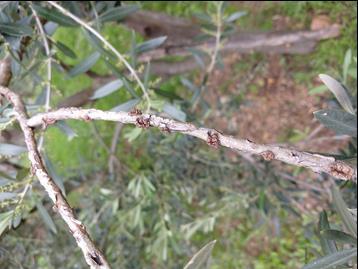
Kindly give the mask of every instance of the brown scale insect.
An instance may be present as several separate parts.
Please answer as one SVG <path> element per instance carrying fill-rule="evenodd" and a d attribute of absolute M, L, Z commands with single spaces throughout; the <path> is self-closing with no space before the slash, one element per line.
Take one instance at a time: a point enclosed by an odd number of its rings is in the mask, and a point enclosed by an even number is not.
<path fill-rule="evenodd" d="M 166 134 L 170 134 L 171 132 L 170 128 L 167 126 L 160 128 L 161 132 L 165 133 Z"/>
<path fill-rule="evenodd" d="M 43 123 L 45 128 L 47 128 L 48 125 L 51 125 L 56 123 L 56 120 L 51 118 L 43 118 L 42 121 Z"/>
<path fill-rule="evenodd" d="M 137 116 L 142 115 L 142 111 L 136 108 L 133 108 L 128 114 L 131 116 Z"/>
<path fill-rule="evenodd" d="M 332 175 L 339 178 L 344 177 L 342 178 L 350 179 L 352 178 L 355 170 L 346 164 L 339 161 L 335 161 L 330 167 L 330 171 Z"/>
<path fill-rule="evenodd" d="M 87 122 L 90 121 L 91 121 L 91 120 L 90 116 L 86 115 L 85 114 L 82 118 L 83 120 Z"/>
<path fill-rule="evenodd" d="M 265 151 L 261 153 L 260 152 L 260 156 L 262 156 L 264 160 L 269 161 L 275 159 L 275 155 L 272 151 L 268 150 L 266 151 Z"/>
<path fill-rule="evenodd" d="M 149 128 L 150 126 L 150 118 L 148 118 L 138 117 L 136 120 L 136 126 L 142 128 Z"/>
<path fill-rule="evenodd" d="M 31 165 L 30 168 L 30 176 L 32 177 L 36 175 L 36 167 L 33 165 Z"/>
<path fill-rule="evenodd" d="M 221 143 L 220 142 L 219 134 L 215 132 L 209 131 L 207 133 L 208 135 L 207 140 L 207 144 L 212 147 L 216 149 L 218 149 Z"/>

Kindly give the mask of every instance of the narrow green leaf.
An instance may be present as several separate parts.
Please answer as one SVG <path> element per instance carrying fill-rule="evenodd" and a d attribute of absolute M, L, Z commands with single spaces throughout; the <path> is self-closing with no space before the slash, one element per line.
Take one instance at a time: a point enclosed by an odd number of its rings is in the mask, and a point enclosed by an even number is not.
<path fill-rule="evenodd" d="M 197 92 L 201 90 L 189 80 L 183 77 L 180 78 L 182 84 L 187 88 L 193 92 L 195 92 L 193 93 Z"/>
<path fill-rule="evenodd" d="M 0 235 L 4 232 L 6 228 L 10 226 L 11 218 L 12 220 L 13 211 L 7 211 L 9 212 L 1 213 L 0 216 Z"/>
<path fill-rule="evenodd" d="M 124 134 L 124 137 L 129 141 L 127 142 L 132 142 L 137 138 L 138 138 L 141 133 L 142 133 L 142 129 L 140 128 L 135 128 L 130 131 Z"/>
<path fill-rule="evenodd" d="M 156 94 L 157 94 L 170 99 L 170 101 L 177 100 L 183 100 L 183 98 L 182 98 L 173 91 L 175 90 L 165 90 L 158 88 L 153 88 L 151 87 L 150 89 L 154 90 Z"/>
<path fill-rule="evenodd" d="M 138 96 L 135 91 L 133 87 L 131 85 L 126 78 L 117 67 L 110 63 L 109 61 L 105 60 L 105 63 L 107 66 L 112 72 L 115 75 L 121 79 L 124 85 L 124 86 L 128 92 L 132 95 L 132 97 L 138 98 Z"/>
<path fill-rule="evenodd" d="M 36 204 L 36 206 L 39 212 L 41 217 L 45 224 L 53 233 L 57 234 L 57 230 L 55 224 L 52 219 L 48 212 L 47 211 L 44 207 L 41 202 L 40 202 Z"/>
<path fill-rule="evenodd" d="M 137 55 L 135 49 L 137 46 L 136 35 L 134 30 L 131 31 L 131 36 L 130 53 L 131 66 L 132 64 L 133 68 L 136 68 L 137 62 Z"/>
<path fill-rule="evenodd" d="M 348 70 L 351 63 L 352 57 L 352 51 L 350 48 L 348 51 L 347 49 L 345 56 L 343 64 L 343 83 L 345 84 L 347 80 Z"/>
<path fill-rule="evenodd" d="M 187 50 L 191 52 L 195 60 L 202 69 L 205 70 L 206 66 L 205 62 L 205 58 L 209 59 L 209 55 L 205 52 L 201 50 L 193 48 L 188 48 Z"/>
<path fill-rule="evenodd" d="M 164 43 L 167 38 L 166 36 L 162 36 L 162 37 L 155 38 L 144 42 L 137 45 L 135 49 L 135 53 L 143 53 L 143 52 L 151 50 L 157 47 L 158 47 Z"/>
<path fill-rule="evenodd" d="M 321 235 L 321 231 L 330 229 L 329 221 L 328 220 L 326 211 L 324 211 L 320 213 L 318 227 L 318 235 L 322 249 L 323 253 L 326 255 L 331 254 L 337 252 L 337 248 L 334 241 L 332 241 L 326 238 Z"/>
<path fill-rule="evenodd" d="M 143 84 L 145 89 L 148 89 L 148 86 L 150 74 L 150 63 L 149 61 L 146 65 L 144 73 L 144 79 Z"/>
<path fill-rule="evenodd" d="M 348 112 L 352 114 L 355 114 L 352 104 L 348 95 L 341 83 L 340 83 L 336 80 L 328 75 L 324 74 L 320 74 L 319 76 L 322 81 L 335 96 L 337 100 L 344 109 Z"/>
<path fill-rule="evenodd" d="M 309 95 L 319 94 L 324 92 L 327 91 L 327 87 L 324 85 L 320 85 L 318 86 L 313 88 L 309 91 Z"/>
<path fill-rule="evenodd" d="M 186 265 L 184 268 L 185 269 L 201 269 L 208 268 L 208 264 L 210 259 L 212 250 L 216 242 L 216 240 L 214 240 L 207 244 L 196 253 L 192 258 Z"/>
<path fill-rule="evenodd" d="M 78 75 L 87 71 L 96 63 L 100 56 L 100 53 L 96 51 L 80 63 L 71 69 L 68 73 L 71 77 Z"/>
<path fill-rule="evenodd" d="M 302 269 L 327 269 L 334 268 L 337 266 L 342 265 L 351 260 L 355 257 L 357 256 L 357 249 L 355 249 L 357 248 L 339 251 L 335 253 L 319 258 L 304 266 Z"/>
<path fill-rule="evenodd" d="M 133 99 L 119 105 L 111 109 L 111 111 L 117 112 L 122 111 L 128 112 L 129 111 L 137 104 L 139 103 L 140 99 L 138 98 L 134 99 Z"/>
<path fill-rule="evenodd" d="M 121 79 L 117 79 L 108 83 L 100 88 L 96 90 L 90 98 L 92 100 L 102 98 L 116 91 L 122 87 L 123 85 L 123 83 Z"/>
<path fill-rule="evenodd" d="M 7 23 L 5 24 L 1 23 L 0 26 L 0 33 L 2 34 L 6 34 L 12 36 L 31 36 L 32 34 L 32 29 L 30 26 L 22 24 L 14 23 Z"/>
<path fill-rule="evenodd" d="M 118 21 L 123 19 L 127 16 L 135 12 L 141 8 L 137 5 L 126 5 L 128 6 L 123 6 L 109 9 L 98 17 L 99 21 L 103 23 L 105 22 L 112 21 Z"/>
<path fill-rule="evenodd" d="M 333 109 L 323 109 L 325 110 L 321 110 L 314 112 L 314 115 L 324 126 L 333 130 L 338 134 L 341 135 L 348 135 L 354 137 L 358 136 L 357 135 L 357 116 L 351 114 L 341 110 Z"/>
<path fill-rule="evenodd" d="M 54 180 L 56 184 L 60 189 L 63 195 L 66 195 L 64 184 L 62 177 L 59 176 L 54 167 L 52 163 L 46 154 L 43 154 L 44 162 L 45 160 L 45 165 L 47 169 L 49 174 L 53 180 Z"/>
<path fill-rule="evenodd" d="M 95 36 L 87 30 L 83 28 L 82 27 L 82 31 L 85 37 L 90 43 L 93 47 L 95 49 L 105 57 L 106 57 L 110 58 L 108 59 L 115 58 L 113 54 L 109 51 L 103 47 L 103 43 Z"/>
<path fill-rule="evenodd" d="M 17 193 L 4 192 L 0 192 L 0 202 L 4 200 L 12 199 L 16 197 L 17 195 Z"/>
<path fill-rule="evenodd" d="M 355 238 L 349 234 L 346 233 L 342 231 L 331 229 L 326 230 L 322 231 L 322 236 L 330 240 L 333 240 L 340 243 L 346 244 L 350 244 L 357 245 L 357 238 Z"/>
<path fill-rule="evenodd" d="M 51 36 L 53 35 L 58 28 L 59 26 L 58 24 L 51 21 L 46 22 L 43 26 L 44 30 L 46 34 L 46 35 Z"/>
<path fill-rule="evenodd" d="M 175 119 L 185 122 L 186 120 L 186 114 L 181 110 L 176 107 L 175 106 L 168 103 L 165 103 L 163 108 L 163 112 L 167 113 L 169 115 Z"/>
<path fill-rule="evenodd" d="M 77 58 L 77 56 L 73 50 L 72 50 L 64 44 L 62 42 L 58 41 L 53 43 L 63 54 L 73 59 Z"/>
<path fill-rule="evenodd" d="M 44 18 L 49 21 L 52 21 L 59 24 L 59 25 L 67 27 L 74 27 L 79 26 L 77 23 L 67 16 L 56 10 L 47 8 L 37 5 L 33 5 L 33 7 L 36 11 L 40 17 Z"/>
<path fill-rule="evenodd" d="M 232 22 L 233 22 L 237 20 L 243 16 L 247 14 L 247 12 L 243 11 L 240 11 L 236 12 L 232 14 L 227 18 L 224 20 L 229 23 Z"/>
<path fill-rule="evenodd" d="M 57 121 L 55 124 L 55 126 L 59 128 L 64 134 L 66 134 L 68 141 L 71 141 L 74 137 L 78 136 L 76 132 L 64 121 Z"/>
<path fill-rule="evenodd" d="M 334 206 L 337 212 L 340 216 L 347 230 L 350 234 L 356 238 L 357 238 L 357 224 L 354 220 L 353 217 L 349 211 L 348 208 L 341 195 L 340 192 L 336 186 L 332 186 L 331 191 L 332 191 L 333 201 Z"/>
<path fill-rule="evenodd" d="M 211 16 L 210 16 L 207 14 L 200 12 L 201 13 L 197 12 L 199 13 L 193 13 L 193 15 L 197 18 L 203 23 L 214 24 L 214 22 L 212 20 Z"/>
<path fill-rule="evenodd" d="M 348 70 L 348 75 L 355 79 L 357 79 L 357 68 L 355 67 L 353 67 Z"/>
<path fill-rule="evenodd" d="M 2 171 L 0 171 L 0 179 L 4 179 L 15 180 L 15 178 L 9 175 Z"/>
<path fill-rule="evenodd" d="M 16 156 L 21 154 L 27 151 L 28 150 L 24 147 L 16 145 L 11 144 L 7 144 L 4 143 L 0 144 L 0 155 L 12 156 Z"/>
<path fill-rule="evenodd" d="M 21 181 L 25 179 L 28 175 L 29 177 L 30 171 L 30 169 L 26 167 L 19 169 L 16 174 L 16 179 L 17 181 Z"/>

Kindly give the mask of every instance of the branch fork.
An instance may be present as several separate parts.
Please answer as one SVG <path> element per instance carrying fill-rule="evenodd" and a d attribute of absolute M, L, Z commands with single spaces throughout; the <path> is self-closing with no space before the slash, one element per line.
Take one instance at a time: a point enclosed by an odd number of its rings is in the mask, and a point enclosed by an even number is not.
<path fill-rule="evenodd" d="M 54 204 L 54 207 L 62 218 L 66 223 L 78 246 L 82 251 L 88 265 L 93 269 L 109 269 L 110 267 L 104 256 L 98 248 L 95 245 L 82 222 L 76 218 L 74 213 L 60 189 L 49 175 L 39 152 L 32 127 L 28 125 L 28 118 L 25 107 L 19 96 L 7 88 L 0 86 L 0 95 L 12 103 L 15 112 L 15 116 L 21 128 L 24 135 L 25 141 L 28 151 L 28 156 L 31 166 L 31 173 L 35 174 L 46 191 Z M 57 120 L 49 116 L 40 119 L 39 125 L 41 125 L 45 122 L 48 124 L 53 123 Z"/>
<path fill-rule="evenodd" d="M 34 127 L 53 124 L 58 121 L 69 119 L 89 121 L 92 120 L 103 120 L 135 125 L 141 128 L 155 127 L 166 133 L 178 132 L 187 135 L 193 136 L 203 140 L 209 145 L 217 149 L 221 146 L 235 150 L 261 156 L 266 160 L 270 161 L 275 159 L 290 164 L 308 168 L 317 173 L 326 173 L 343 180 L 352 180 L 356 179 L 356 170 L 347 164 L 331 157 L 299 151 L 274 145 L 267 145 L 257 144 L 252 141 L 245 139 L 238 139 L 221 133 L 214 129 L 200 128 L 190 123 L 176 121 L 172 119 L 165 118 L 150 114 L 144 114 L 139 110 L 128 112 L 122 112 L 104 111 L 95 109 L 69 108 L 61 108 L 57 110 L 44 113 L 37 114 L 30 118 L 28 116 L 24 105 L 18 95 L 6 87 L 0 86 L 0 95 L 8 100 L 13 105 L 16 119 L 19 123 L 25 138 L 25 142 L 28 150 L 28 156 L 31 166 L 31 172 L 36 175 L 40 182 L 47 192 L 54 204 L 53 209 L 58 212 L 69 228 L 79 247 L 82 251 L 86 261 L 90 268 L 97 269 L 108 269 L 110 267 L 104 256 L 101 252 L 95 245 L 82 222 L 76 219 L 73 211 L 60 189 L 55 183 L 46 170 L 34 137 Z"/>

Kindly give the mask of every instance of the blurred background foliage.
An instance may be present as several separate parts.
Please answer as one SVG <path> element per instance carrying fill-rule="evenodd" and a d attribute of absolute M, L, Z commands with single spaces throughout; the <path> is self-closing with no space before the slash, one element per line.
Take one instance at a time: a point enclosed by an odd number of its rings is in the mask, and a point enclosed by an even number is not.
<path fill-rule="evenodd" d="M 320 240 L 315 234 L 320 213 L 325 209 L 335 229 L 342 228 L 341 221 L 331 207 L 330 180 L 326 175 L 315 175 L 303 169 L 268 163 L 248 155 L 238 157 L 225 149 L 213 150 L 194 138 L 176 134 L 168 135 L 156 130 L 141 131 L 134 127 L 105 122 L 67 121 L 66 132 L 56 127 L 49 127 L 45 133 L 43 150 L 49 171 L 64 187 L 67 199 L 107 257 L 113 268 L 181 268 L 200 247 L 213 240 L 217 240 L 211 259 L 211 268 L 299 268 L 321 254 Z M 228 126 L 218 128 L 237 136 L 231 127 L 240 108 L 257 101 L 271 89 L 263 78 L 271 79 L 273 62 L 277 62 L 280 74 L 288 78 L 293 91 L 305 91 L 304 97 L 293 95 L 291 103 L 300 98 L 309 98 L 314 105 L 299 113 L 305 113 L 309 126 L 292 123 L 274 133 L 267 141 L 264 136 L 255 138 L 260 142 L 276 142 L 311 150 L 305 143 L 319 123 L 313 121 L 312 109 L 338 107 L 336 99 L 317 79 L 318 74 L 326 73 L 342 82 L 346 67 L 349 72 L 345 84 L 356 101 L 356 51 L 357 3 L 329 1 L 266 2 L 228 2 L 222 11 L 225 17 L 245 10 L 245 15 L 234 22 L 235 27 L 249 31 L 310 29 L 313 20 L 319 18 L 324 23 L 341 25 L 340 37 L 320 42 L 312 53 L 305 55 L 283 55 L 275 56 L 259 53 L 238 56 L 237 60 L 227 63 L 223 57 L 223 67 L 210 73 L 199 70 L 162 79 L 150 74 L 148 81 L 153 110 L 162 114 L 164 103 L 169 103 L 177 109 L 170 116 L 185 116 L 188 121 L 212 127 L 210 120 L 219 117 Z M 51 209 L 51 203 L 36 180 L 29 178 L 25 153 L 15 157 L 17 163 L 24 168 L 8 179 L 2 174 L 2 187 L 11 182 L 21 182 L 20 186 L 3 192 L 20 194 L 25 184 L 31 179 L 31 187 L 19 205 L 16 199 L 5 195 L 0 196 L 2 218 L 16 203 L 16 223 L 0 237 L 0 268 L 86 268 L 82 255 L 61 219 Z M 70 57 L 62 50 L 56 50 L 51 81 L 52 89 L 51 106 L 56 107 L 63 100 L 84 89 L 98 86 L 97 77 L 111 76 L 114 72 L 107 64 L 111 61 L 119 71 L 124 67 L 114 59 L 102 57 L 89 69 L 96 77 L 84 72 L 70 78 L 59 65 L 74 67 L 97 50 L 80 28 L 59 26 L 51 37 L 54 42 L 60 42 L 75 53 L 77 57 Z M 203 14 L 213 18 L 217 10 L 216 4 L 205 2 L 149 2 L 129 1 L 123 5 L 138 5 L 143 11 L 154 11 L 199 22 Z M 124 25 L 114 21 L 103 23 L 99 31 L 129 62 L 133 60 L 132 46 L 146 40 Z M 12 86 L 20 92 L 28 104 L 41 104 L 46 74 L 45 54 L 34 52 L 40 63 L 35 72 L 41 82 L 36 83 L 34 76 L 16 76 Z M 109 110 L 142 94 L 133 80 L 128 79 L 129 85 L 85 106 Z M 341 140 L 320 140 L 319 147 L 323 153 L 340 155 L 348 159 L 356 156 L 356 137 Z M 342 187 L 344 197 L 349 207 L 356 207 L 356 192 L 354 183 L 345 183 Z M 204 108 L 193 110 L 191 85 L 206 88 L 201 92 Z M 268 126 L 276 122 L 269 122 L 267 113 L 251 118 L 248 124 L 267 121 Z M 116 128 L 121 131 L 112 158 L 109 151 Z M 221 108 L 210 97 L 214 90 L 227 101 Z M 142 77 L 146 76 L 147 65 L 138 62 L 136 69 Z M 288 122 L 295 115 L 278 111 L 278 116 Z M 273 97 L 275 103 L 282 97 L 284 105 L 290 105 L 281 93 Z M 349 67 L 343 66 L 349 50 L 351 54 Z M 335 137 L 334 133 L 326 130 L 320 137 Z M 169 98 L 159 94 L 150 87 L 161 89 Z M 245 124 L 236 126 L 245 136 Z M 137 107 L 145 109 L 143 101 Z M 28 61 L 23 71 L 32 64 Z M 261 133 L 253 127 L 252 133 Z"/>

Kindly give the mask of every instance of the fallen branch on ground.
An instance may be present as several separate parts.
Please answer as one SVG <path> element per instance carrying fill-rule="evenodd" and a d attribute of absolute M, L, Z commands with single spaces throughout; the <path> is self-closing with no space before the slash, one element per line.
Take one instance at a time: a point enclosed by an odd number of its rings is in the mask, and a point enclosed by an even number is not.
<path fill-rule="evenodd" d="M 356 178 L 356 171 L 351 166 L 332 157 L 309 153 L 274 145 L 265 145 L 257 144 L 249 140 L 239 139 L 222 134 L 215 129 L 199 128 L 190 123 L 180 122 L 170 119 L 160 117 L 150 114 L 141 114 L 140 110 L 135 113 L 103 111 L 95 109 L 67 108 L 63 108 L 51 112 L 38 114 L 34 116 L 27 121 L 28 126 L 33 127 L 45 124 L 52 124 L 59 120 L 73 119 L 89 121 L 92 120 L 102 120 L 118 122 L 125 124 L 134 124 L 139 127 L 143 128 L 156 127 L 165 133 L 177 132 L 196 137 L 205 141 L 211 146 L 216 148 L 222 146 L 256 155 L 262 156 L 266 160 L 277 160 L 297 166 L 309 168 L 317 173 L 326 173 L 343 180 L 352 180 Z"/>
<path fill-rule="evenodd" d="M 0 95 L 6 98 L 13 106 L 16 113 L 16 118 L 19 123 L 25 139 L 25 143 L 28 150 L 28 155 L 31 165 L 31 170 L 34 175 L 36 175 L 40 182 L 47 192 L 54 205 L 53 209 L 58 212 L 69 228 L 78 245 L 82 251 L 86 261 L 89 266 L 94 269 L 106 269 L 110 268 L 106 260 L 101 251 L 97 249 L 86 230 L 85 226 L 76 218 L 72 209 L 59 188 L 55 183 L 46 170 L 39 152 L 38 151 L 37 144 L 35 140 L 33 129 L 28 124 L 28 119 L 25 107 L 19 96 L 7 88 L 0 86 Z"/>

